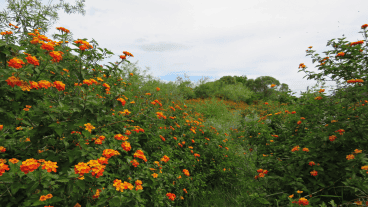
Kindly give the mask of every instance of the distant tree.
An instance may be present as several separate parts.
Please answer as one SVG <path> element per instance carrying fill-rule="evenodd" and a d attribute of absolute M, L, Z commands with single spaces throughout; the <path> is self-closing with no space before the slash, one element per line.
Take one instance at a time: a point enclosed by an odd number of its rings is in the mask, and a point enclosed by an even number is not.
<path fill-rule="evenodd" d="M 178 76 L 177 77 L 175 84 L 177 85 L 177 89 L 178 89 L 180 94 L 183 95 L 184 99 L 189 100 L 189 99 L 193 99 L 195 96 L 195 92 L 194 94 L 193 88 L 195 87 L 195 83 L 194 85 L 190 80 L 188 75 L 187 77 L 186 74 L 184 74 L 185 78 L 187 78 L 187 80 L 185 82 L 182 77 Z"/>
<path fill-rule="evenodd" d="M 220 88 L 218 92 L 219 93 L 218 96 L 222 97 L 222 99 L 230 100 L 234 102 L 238 102 L 241 101 L 245 102 L 249 99 L 250 99 L 253 93 L 252 91 L 247 88 L 240 82 L 236 83 L 238 84 L 228 84 Z"/>
<path fill-rule="evenodd" d="M 203 99 L 212 97 L 219 96 L 220 93 L 219 93 L 221 86 L 221 81 L 217 82 L 216 81 L 212 82 L 208 82 L 204 84 L 202 84 L 195 88 L 194 93 L 195 91 L 195 95 L 197 98 L 201 98 Z"/>
<path fill-rule="evenodd" d="M 287 92 L 289 89 L 288 85 L 284 83 L 280 84 L 282 85 L 276 86 L 275 85 L 273 92 L 276 93 L 277 96 L 282 93 Z"/>
<path fill-rule="evenodd" d="M 222 82 L 229 85 L 230 84 L 236 84 L 236 78 L 231 76 L 224 76 L 222 77 L 218 80 L 217 79 L 217 83 L 219 81 L 223 81 Z"/>
<path fill-rule="evenodd" d="M 254 79 L 248 79 L 246 83 L 245 84 L 248 88 L 255 92 L 258 92 L 256 84 Z"/>
<path fill-rule="evenodd" d="M 212 82 L 208 82 L 197 87 L 196 88 L 195 93 L 197 97 L 207 98 L 213 96 L 230 98 L 239 97 L 243 97 L 240 99 L 251 96 L 253 98 L 247 98 L 250 99 L 278 99 L 281 94 L 287 92 L 289 89 L 288 85 L 284 83 L 282 84 L 276 79 L 272 77 L 268 76 L 262 76 L 255 79 L 249 79 L 244 75 L 242 76 L 224 76 L 217 80 Z M 235 94 L 230 94 L 235 90 L 237 90 Z M 273 84 L 277 85 L 273 87 L 270 86 Z M 244 87 L 245 88 L 239 87 L 239 84 Z M 254 93 L 248 93 L 252 91 Z M 238 100 L 241 98 L 235 98 Z M 241 93 L 243 90 L 244 94 Z"/>
<path fill-rule="evenodd" d="M 187 100 L 201 97 L 206 98 L 208 93 L 208 91 L 204 92 L 206 87 L 207 89 L 208 87 L 208 83 L 209 77 L 203 77 L 197 82 L 191 82 L 189 78 L 185 73 L 184 76 L 187 80 L 184 81 L 182 77 L 179 76 L 178 75 L 174 84 L 176 86 L 174 90 L 178 92 L 181 95 Z M 201 94 L 200 95 L 200 96 L 197 95 Z"/>
<path fill-rule="evenodd" d="M 282 83 L 278 91 L 283 92 L 287 92 L 289 89 L 288 85 L 284 83 Z"/>
<path fill-rule="evenodd" d="M 34 29 L 42 28 L 42 32 L 47 32 L 55 22 L 50 21 L 53 20 L 58 20 L 58 13 L 54 11 L 62 7 L 67 14 L 78 12 L 84 16 L 86 11 L 83 8 L 85 0 L 81 0 L 80 2 L 76 2 L 78 6 L 72 6 L 67 3 L 61 3 L 56 5 L 50 6 L 50 4 L 47 6 L 42 6 L 40 2 L 36 0 L 28 0 L 18 2 L 14 0 L 7 0 L 8 4 L 7 8 L 11 11 L 4 10 L 3 12 L 0 12 L 0 31 L 6 30 L 6 29 L 10 23 L 17 22 L 16 26 L 19 27 L 18 31 L 23 30 L 20 40 L 27 40 L 27 35 L 23 33 L 28 33 L 27 27 L 32 27 L 30 32 L 34 32 Z M 10 12 L 15 12 L 15 17 L 8 16 Z M 37 17 L 38 17 L 47 21 L 38 20 L 38 21 L 33 20 Z M 56 40 L 56 34 L 52 37 Z M 48 15 L 51 19 L 47 19 Z M 37 14 L 32 14 L 35 12 Z"/>
<path fill-rule="evenodd" d="M 237 77 L 239 76 L 234 76 L 235 79 L 237 83 L 242 83 L 244 87 L 245 85 L 246 87 L 245 83 L 246 83 L 248 79 L 245 75 L 243 76 Z"/>
<path fill-rule="evenodd" d="M 280 82 L 276 79 L 272 77 L 268 76 L 263 76 L 256 78 L 254 82 L 254 86 L 256 87 L 256 92 L 261 92 L 263 93 L 263 97 L 267 97 L 271 95 L 272 93 L 271 87 L 269 87 L 273 84 L 278 85 L 276 86 L 280 85 Z"/>

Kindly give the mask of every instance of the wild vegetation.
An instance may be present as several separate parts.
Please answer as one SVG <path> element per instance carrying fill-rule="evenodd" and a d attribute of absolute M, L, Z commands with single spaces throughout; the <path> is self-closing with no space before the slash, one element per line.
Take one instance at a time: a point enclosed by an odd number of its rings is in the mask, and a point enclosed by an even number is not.
<path fill-rule="evenodd" d="M 255 174 L 254 171 L 259 170 L 256 166 L 257 161 L 263 157 L 257 149 L 257 146 L 251 147 L 246 137 L 237 135 L 241 130 L 245 130 L 250 127 L 259 128 L 258 124 L 265 124 L 270 128 L 275 128 L 269 119 L 260 123 L 260 119 L 263 115 L 287 110 L 292 111 L 301 111 L 303 106 L 308 105 L 307 100 L 317 96 L 320 92 L 310 92 L 319 88 L 327 88 L 322 86 L 319 87 L 315 86 L 309 91 L 305 93 L 299 98 L 292 96 L 286 95 L 269 87 L 267 92 L 257 92 L 257 87 L 251 87 L 245 84 L 237 85 L 235 81 L 237 77 L 225 76 L 216 81 L 204 83 L 202 80 L 199 85 L 195 86 L 189 80 L 183 81 L 179 76 L 176 83 L 168 83 L 158 80 L 142 82 L 144 78 L 136 67 L 131 68 L 125 67 L 120 69 L 132 72 L 138 76 L 140 89 L 143 93 L 152 92 L 153 86 L 158 86 L 165 93 L 167 97 L 177 97 L 176 100 L 192 109 L 203 116 L 205 121 L 203 125 L 209 128 L 215 128 L 218 132 L 222 132 L 223 136 L 217 137 L 221 140 L 230 139 L 237 142 L 234 150 L 239 157 L 233 167 L 238 170 L 236 176 L 236 181 L 232 180 L 228 182 L 227 178 L 217 177 L 207 180 L 208 186 L 197 194 L 192 195 L 183 202 L 180 206 L 281 206 L 291 206 L 273 201 L 272 195 L 268 193 L 263 197 L 270 201 L 270 205 L 258 203 L 255 198 L 259 196 L 265 191 L 266 187 L 254 178 Z M 321 196 L 322 203 L 330 201 L 331 206 L 340 206 L 356 205 L 356 195 L 343 193 L 341 196 L 332 196 L 325 199 Z M 335 91 L 333 97 L 327 97 L 333 100 L 345 101 L 341 94 Z M 324 114 L 325 116 L 318 123 L 319 128 L 326 126 L 328 114 Z M 245 100 L 241 100 L 245 95 L 243 94 L 252 94 L 247 96 Z M 342 195 L 344 195 L 345 202 L 342 202 Z M 241 80 L 247 79 L 244 75 Z M 271 76 L 271 81 L 276 81 Z M 341 90 L 349 90 L 348 87 Z M 148 75 L 148 79 L 153 78 Z M 269 103 L 265 107 L 264 103 Z M 266 96 L 267 93 L 272 95 Z M 238 90 L 241 86 L 242 90 Z M 351 202 L 347 201 L 351 198 Z M 327 192 L 332 192 L 331 189 Z"/>
<path fill-rule="evenodd" d="M 135 56 L 125 50 L 119 57 L 122 62 L 105 66 L 100 65 L 96 62 L 107 54 L 113 54 L 105 48 L 99 48 L 97 42 L 92 40 L 93 46 L 85 39 L 72 40 L 66 28 L 56 27 L 63 34 L 55 36 L 61 41 L 53 41 L 41 34 L 42 28 L 37 27 L 20 40 L 14 34 L 21 28 L 9 23 L 10 30 L 0 32 L 4 39 L 0 41 L 0 129 L 0 203 L 7 207 L 14 206 L 76 206 L 306 206 L 344 206 L 367 205 L 368 184 L 367 180 L 368 164 L 366 159 L 367 139 L 367 73 L 363 42 L 328 41 L 334 47 L 332 59 L 318 57 L 323 74 L 308 74 L 308 78 L 324 82 L 323 76 L 333 74 L 332 78 L 341 77 L 346 87 L 338 90 L 331 96 L 325 95 L 325 87 L 317 85 L 299 98 L 291 95 L 287 85 L 267 76 L 248 80 L 246 76 L 238 77 L 225 76 L 214 82 L 202 82 L 195 87 L 188 81 L 166 83 L 141 74 L 127 59 Z M 45 17 L 38 15 L 26 18 L 25 26 L 29 26 L 31 21 L 38 22 Z M 307 73 L 305 64 L 300 63 L 298 68 Z M 335 63 L 333 59 L 347 61 L 342 63 Z M 368 24 L 362 26 L 365 35 Z M 79 55 L 70 54 L 71 49 Z M 308 54 L 315 52 L 307 49 Z"/>

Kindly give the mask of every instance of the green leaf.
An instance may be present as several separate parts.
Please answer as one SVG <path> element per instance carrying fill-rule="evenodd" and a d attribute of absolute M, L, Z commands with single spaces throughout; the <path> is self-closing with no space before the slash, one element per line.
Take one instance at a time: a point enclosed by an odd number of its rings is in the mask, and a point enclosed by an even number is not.
<path fill-rule="evenodd" d="M 11 187 L 11 191 L 13 195 L 14 194 L 20 189 L 22 185 L 18 182 L 19 183 L 14 183 L 9 187 Z"/>
<path fill-rule="evenodd" d="M 33 206 L 37 206 L 42 205 L 45 203 L 42 201 L 38 200 L 36 201 L 31 205 Z"/>
<path fill-rule="evenodd" d="M 65 146 L 66 149 L 69 145 L 69 144 L 66 140 L 62 140 Z"/>
<path fill-rule="evenodd" d="M 325 186 L 322 182 L 318 182 L 317 184 L 325 188 Z"/>
<path fill-rule="evenodd" d="M 82 149 L 81 153 L 82 151 L 82 155 L 80 156 L 84 156 L 83 157 L 87 155 L 88 153 L 88 151 Z"/>
<path fill-rule="evenodd" d="M 76 123 L 73 125 L 79 128 L 79 126 L 82 126 L 84 129 L 84 124 L 88 123 L 87 122 L 86 118 L 84 117 L 81 119 Z M 82 106 L 83 108 L 83 105 Z"/>
<path fill-rule="evenodd" d="M 96 178 L 94 177 L 92 177 L 91 173 L 86 173 L 88 174 L 84 174 L 85 179 L 83 179 L 87 182 L 94 182 Z"/>
<path fill-rule="evenodd" d="M 11 112 L 7 112 L 6 114 L 12 118 L 15 118 L 15 115 Z M 17 103 L 15 103 L 13 104 L 17 106 L 14 107 L 18 108 L 19 107 L 15 107 L 20 105 Z"/>
<path fill-rule="evenodd" d="M 257 201 L 258 201 L 263 204 L 270 204 L 270 202 L 263 198 L 259 198 L 258 196 Z"/>
<path fill-rule="evenodd" d="M 55 129 L 54 127 L 54 129 L 59 136 L 61 136 L 63 131 L 63 129 L 59 128 Z"/>
<path fill-rule="evenodd" d="M 95 105 L 99 105 L 100 103 L 100 101 L 95 99 L 94 100 L 94 96 L 89 96 L 90 102 L 94 104 Z M 93 108 L 92 107 L 92 109 L 93 109 Z"/>
<path fill-rule="evenodd" d="M 65 178 L 67 179 L 59 179 L 55 181 L 57 182 L 63 182 L 64 183 L 69 182 L 69 179 Z"/>
<path fill-rule="evenodd" d="M 110 200 L 109 201 L 109 205 L 112 206 L 116 206 L 117 207 L 121 205 L 121 203 L 120 199 L 116 196 L 114 197 Z"/>
<path fill-rule="evenodd" d="M 39 185 L 38 181 L 31 181 L 29 185 L 27 185 L 27 195 L 28 197 L 32 195 L 30 194 L 33 193 Z"/>
<path fill-rule="evenodd" d="M 99 200 L 96 205 L 99 206 L 103 206 L 101 205 L 107 202 L 107 199 L 103 199 L 105 200 Z"/>
<path fill-rule="evenodd" d="M 22 120 L 22 124 L 23 123 L 29 126 L 32 126 L 28 121 L 24 120 Z"/>
<path fill-rule="evenodd" d="M 97 122 L 101 122 L 99 121 L 103 120 L 103 115 L 99 115 L 101 114 L 97 115 Z"/>
<path fill-rule="evenodd" d="M 48 126 L 48 127 L 52 127 L 53 128 L 59 125 L 57 123 L 53 123 L 49 125 Z"/>
<path fill-rule="evenodd" d="M 129 156 L 125 156 L 125 158 L 128 164 L 129 163 L 131 163 L 129 162 L 133 159 Z"/>
<path fill-rule="evenodd" d="M 69 163 L 72 163 L 75 159 L 75 154 L 73 153 L 69 153 L 71 154 L 68 154 L 69 159 Z M 75 152 L 77 148 L 78 147 L 74 148 L 75 149 L 71 151 L 73 152 L 74 151 Z"/>
<path fill-rule="evenodd" d="M 16 94 L 16 99 L 19 99 L 24 96 L 24 93 L 20 91 L 17 91 Z"/>
<path fill-rule="evenodd" d="M 77 179 L 76 181 L 76 185 L 83 191 L 85 191 L 85 181 Z"/>
<path fill-rule="evenodd" d="M 91 134 L 89 131 L 85 130 L 81 132 L 83 133 L 82 134 L 86 137 L 90 136 Z M 81 146 L 83 144 L 82 142 Z M 92 130 L 91 131 L 92 133 Z"/>
<path fill-rule="evenodd" d="M 49 116 L 53 119 L 51 120 L 56 120 L 55 116 L 53 114 L 49 114 Z M 54 109 L 54 111 L 55 111 L 55 110 Z"/>
<path fill-rule="evenodd" d="M 59 103 L 60 109 L 64 109 L 64 105 L 60 102 Z M 66 106 L 66 105 L 65 104 L 65 106 Z"/>
<path fill-rule="evenodd" d="M 38 67 L 35 68 L 36 75 L 40 74 L 40 71 Z"/>

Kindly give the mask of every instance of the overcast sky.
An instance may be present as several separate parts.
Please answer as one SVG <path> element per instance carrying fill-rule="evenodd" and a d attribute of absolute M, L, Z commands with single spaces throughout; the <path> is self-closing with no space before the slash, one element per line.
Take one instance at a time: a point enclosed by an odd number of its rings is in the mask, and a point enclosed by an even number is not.
<path fill-rule="evenodd" d="M 212 82 L 224 76 L 246 76 L 252 79 L 262 76 L 271 76 L 279 80 L 280 84 L 286 83 L 296 96 L 300 97 L 300 91 L 305 92 L 308 86 L 313 87 L 318 81 L 302 78 L 307 74 L 302 71 L 298 73 L 300 63 L 304 63 L 309 71 L 320 73 L 317 69 L 318 61 L 313 64 L 311 56 L 306 56 L 306 51 L 310 45 L 321 58 L 327 56 L 323 52 L 334 49 L 330 46 L 326 47 L 328 40 L 346 37 L 345 41 L 353 42 L 365 39 L 362 32 L 361 26 L 368 23 L 368 16 L 363 8 L 368 8 L 368 0 L 347 1 L 343 0 L 310 0 L 306 1 L 286 0 L 264 0 L 250 1 L 230 0 L 226 1 L 214 0 L 146 0 L 135 1 L 117 0 L 86 0 L 84 8 L 86 12 L 85 16 L 79 13 L 68 14 L 62 9 L 57 10 L 59 19 L 45 35 L 51 39 L 53 34 L 61 34 L 55 27 L 64 27 L 73 33 L 73 39 L 86 38 L 90 41 L 94 38 L 98 43 L 100 48 L 106 48 L 116 54 L 99 62 L 100 65 L 106 65 L 110 62 L 119 61 L 123 51 L 128 51 L 135 56 L 126 58 L 133 63 L 138 62 L 137 66 L 142 71 L 149 67 L 147 74 L 166 82 L 175 81 L 178 75 L 184 79 L 184 72 L 194 84 L 207 75 Z M 41 0 L 42 5 L 55 5 L 61 1 L 55 0 Z M 0 0 L 0 12 L 7 8 L 7 1 Z M 337 82 L 331 81 L 326 81 L 326 85 L 335 87 Z M 76 4 L 74 0 L 64 0 L 65 3 Z M 329 88 L 325 92 L 330 95 Z M 73 48 L 72 44 L 67 45 Z"/>

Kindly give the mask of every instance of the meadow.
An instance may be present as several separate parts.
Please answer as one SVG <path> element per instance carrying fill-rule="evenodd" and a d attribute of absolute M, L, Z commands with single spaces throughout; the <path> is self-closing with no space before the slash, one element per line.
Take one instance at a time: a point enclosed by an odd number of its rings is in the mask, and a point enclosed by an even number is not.
<path fill-rule="evenodd" d="M 367 189 L 366 163 L 365 159 L 367 124 L 365 118 L 367 114 L 365 88 L 358 84 L 338 90 L 334 96 L 323 95 L 324 89 L 316 87 L 297 98 L 275 91 L 268 96 L 243 97 L 243 91 L 229 84 L 224 91 L 217 85 L 200 89 L 148 79 L 143 75 L 126 59 L 121 69 L 114 68 L 104 69 L 96 64 L 83 68 L 81 56 L 90 45 L 85 41 L 79 40 L 72 43 L 81 49 L 80 56 L 70 55 L 68 47 L 32 41 L 32 44 L 42 44 L 42 48 L 29 44 L 26 53 L 37 54 L 41 61 L 42 70 L 36 70 L 35 57 L 24 54 L 11 55 L 10 51 L 19 51 L 19 47 L 0 41 L 8 65 L 1 63 L 0 138 L 0 203 L 8 206 L 170 206 L 364 206 L 368 202 Z M 64 57 L 57 52 L 44 52 L 53 49 L 63 51 Z M 20 66 L 21 61 L 27 61 L 28 65 Z M 126 56 L 133 56 L 124 50 Z M 5 45 L 11 45 L 12 50 Z"/>
<path fill-rule="evenodd" d="M 195 207 L 206 206 L 211 206 L 216 207 L 225 206 L 229 207 L 236 206 L 290 206 L 290 204 L 282 205 L 272 200 L 272 195 L 267 193 L 265 183 L 261 183 L 254 178 L 256 169 L 256 159 L 261 159 L 262 155 L 258 152 L 256 145 L 251 152 L 247 139 L 242 136 L 237 136 L 237 131 L 244 130 L 252 126 L 258 128 L 256 125 L 263 124 L 269 124 L 271 120 L 267 120 L 263 123 L 259 123 L 260 118 L 259 114 L 265 114 L 266 110 L 276 112 L 288 110 L 292 111 L 305 105 L 302 101 L 298 102 L 292 101 L 288 104 L 277 101 L 275 97 L 270 97 L 264 100 L 252 100 L 249 105 L 244 101 L 239 101 L 223 99 L 224 94 L 217 93 L 213 94 L 214 89 L 210 89 L 207 94 L 212 94 L 206 98 L 201 97 L 188 100 L 181 100 L 189 95 L 180 93 L 181 101 L 190 108 L 194 108 L 205 117 L 211 117 L 203 125 L 206 127 L 213 127 L 218 131 L 222 132 L 223 136 L 217 137 L 221 140 L 229 139 L 234 142 L 233 148 L 235 153 L 239 156 L 238 161 L 234 166 L 238 171 L 236 182 L 226 182 L 226 184 L 217 180 L 212 180 L 207 182 L 208 186 L 198 194 L 190 196 L 181 206 L 191 206 Z M 335 194 L 327 205 L 322 204 L 317 206 L 358 206 L 353 202 L 358 201 L 354 195 L 347 196 L 351 201 Z M 168 91 L 172 91 L 179 94 L 180 89 L 175 87 L 171 84 L 160 83 L 162 88 L 169 87 Z M 267 194 L 263 196 L 271 204 L 262 204 L 255 201 L 255 197 L 259 196 L 263 193 Z M 318 124 L 323 128 L 326 124 L 327 113 Z M 268 101 L 269 107 L 265 107 L 257 103 L 263 103 Z M 358 200 L 368 202 L 368 197 L 363 198 Z M 313 93 L 308 92 L 308 96 L 312 96 Z M 225 134 L 231 132 L 230 137 Z M 345 98 L 339 98 L 341 102 Z"/>

